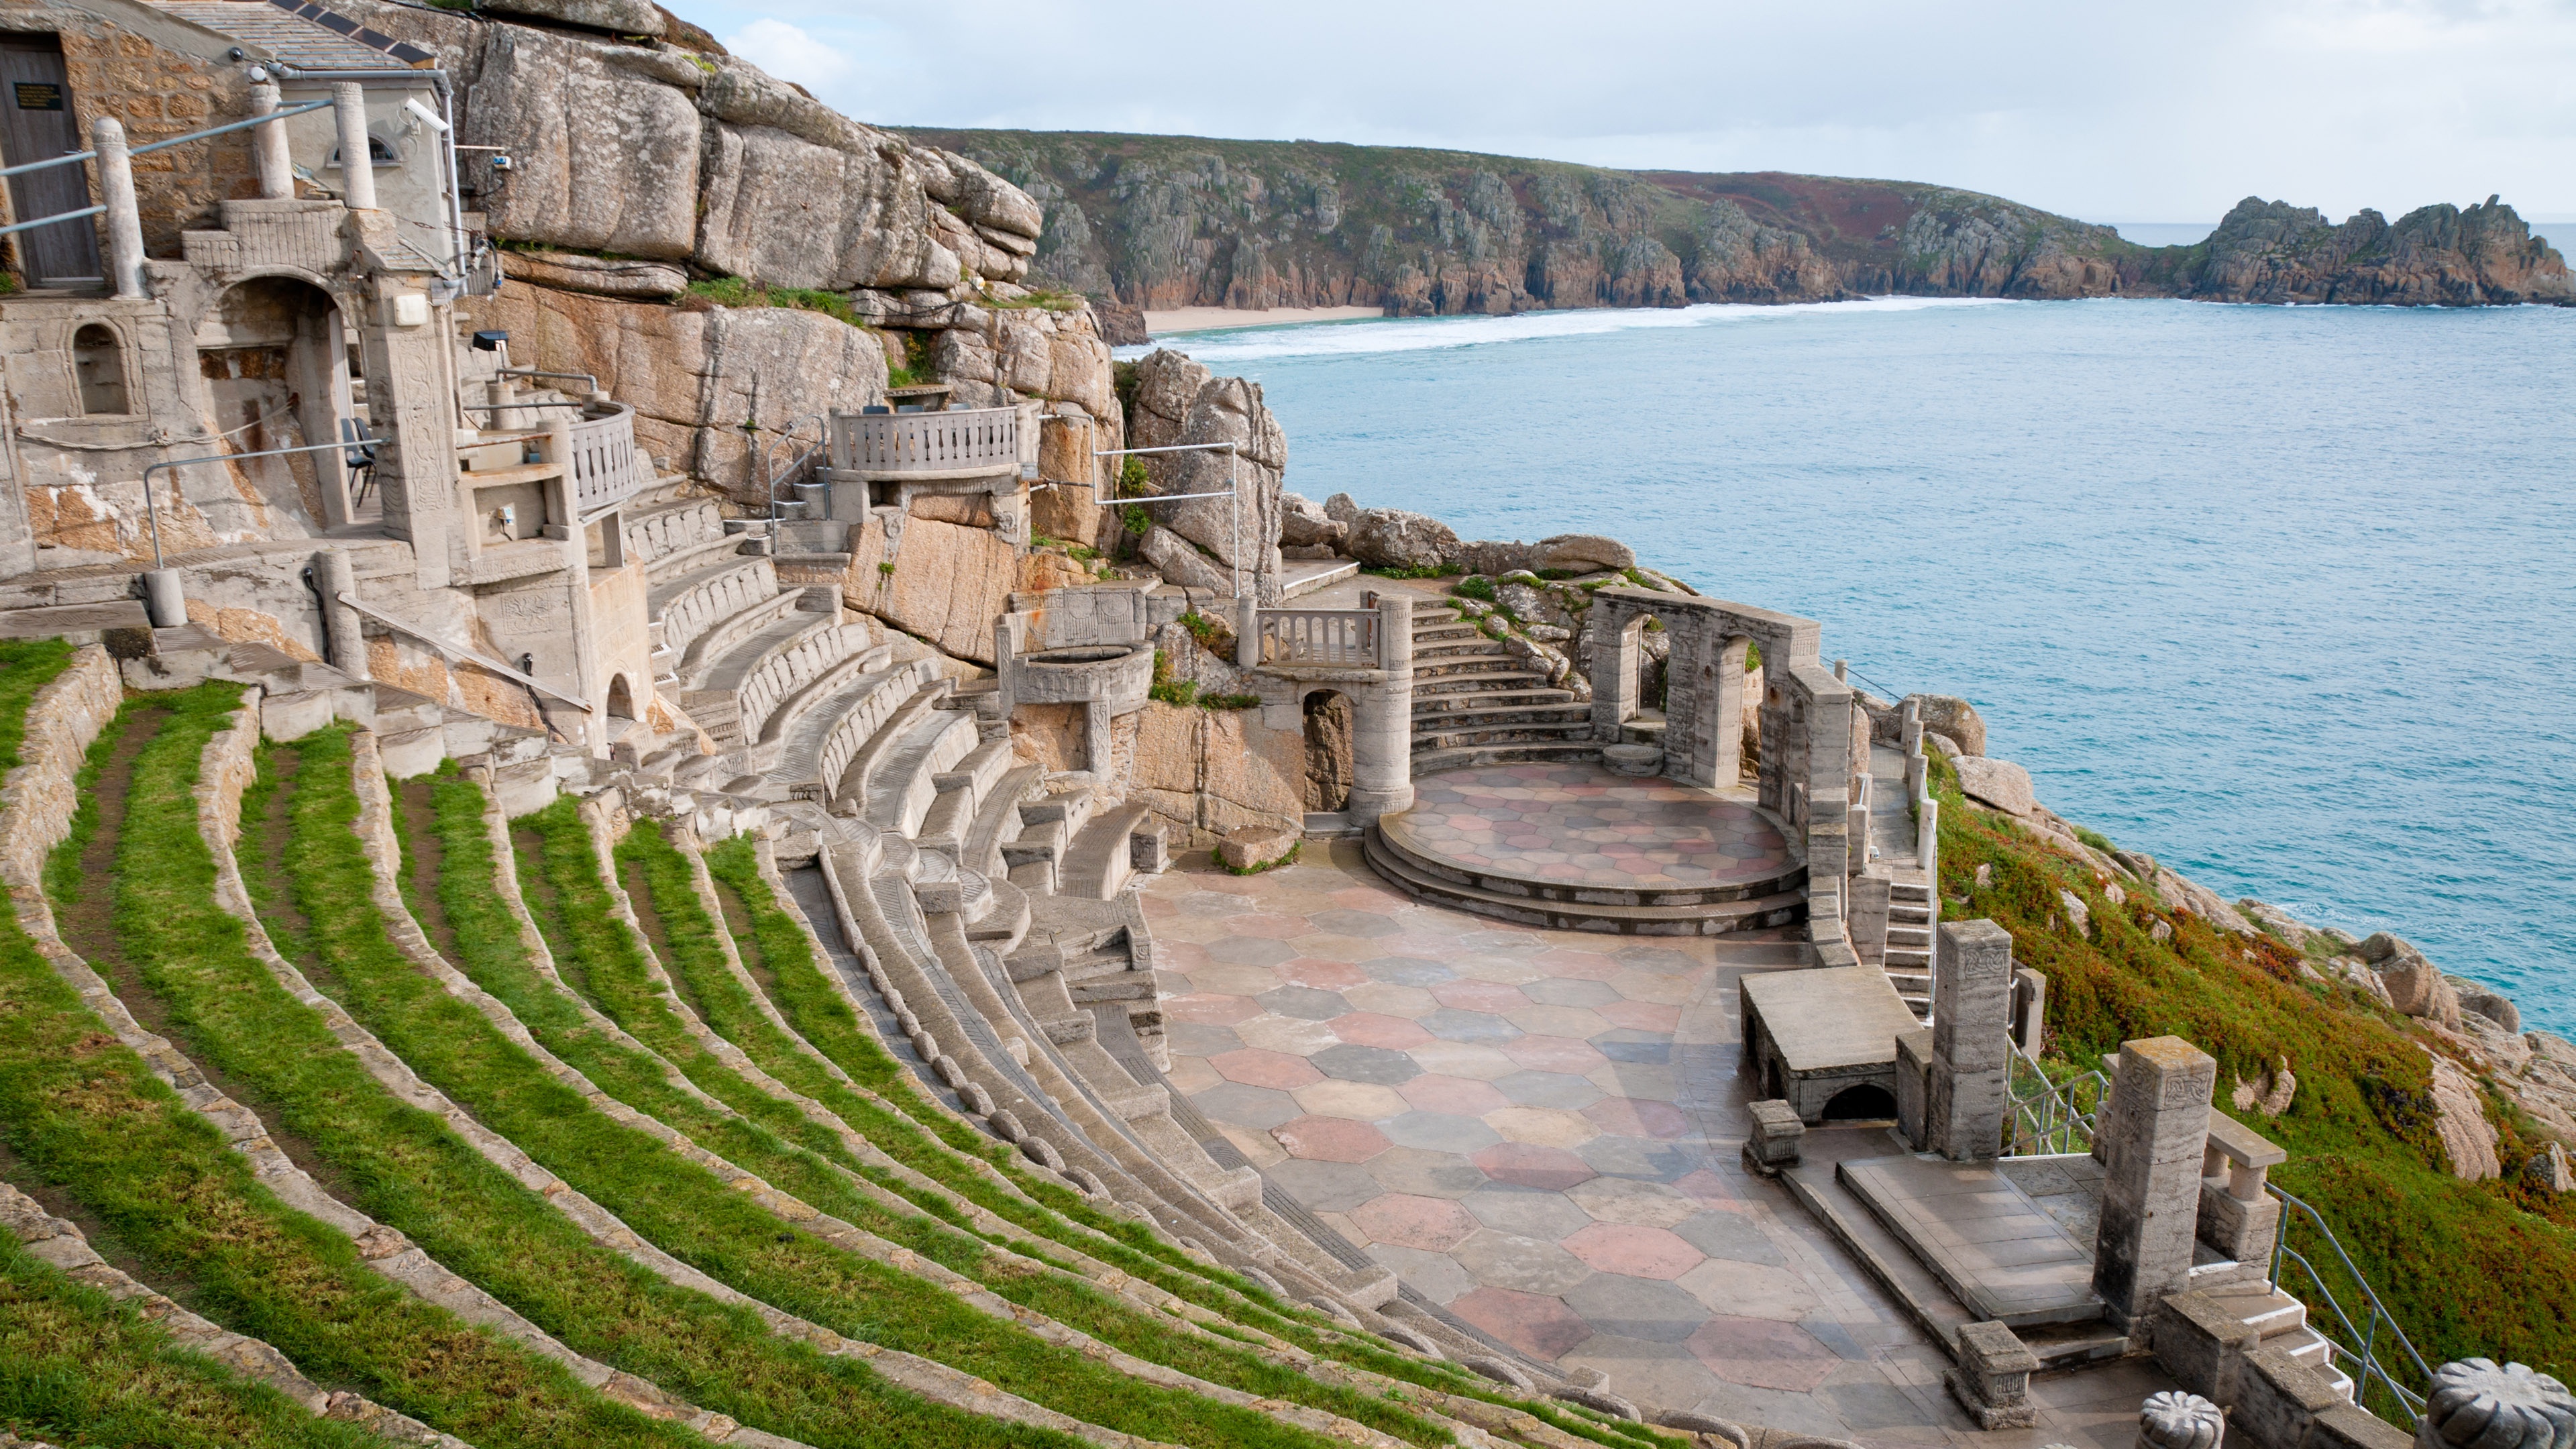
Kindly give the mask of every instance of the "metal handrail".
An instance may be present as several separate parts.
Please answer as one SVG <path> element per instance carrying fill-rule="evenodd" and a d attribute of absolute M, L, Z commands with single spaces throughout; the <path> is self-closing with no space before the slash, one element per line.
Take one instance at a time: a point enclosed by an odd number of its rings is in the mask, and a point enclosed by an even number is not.
<path fill-rule="evenodd" d="M 129 147 L 127 155 L 137 156 L 292 117 L 332 106 L 335 102 L 327 100 L 309 103 L 139 146 Z M 85 150 L 53 158 L 0 169 L 0 178 L 96 159 L 96 150 Z"/>
<path fill-rule="evenodd" d="M 762 442 L 760 468 L 767 476 L 765 491 L 768 507 L 769 532 L 774 539 L 778 533 L 778 486 L 781 481 L 805 470 L 817 456 L 827 452 L 831 442 L 828 420 L 823 413 L 798 416 Z M 820 435 L 815 443 L 790 461 L 784 469 L 770 471 L 769 464 L 773 449 L 781 442 L 792 442 L 795 429 L 810 420 L 817 424 Z"/>
<path fill-rule="evenodd" d="M 2417 1383 L 2429 1385 L 2433 1370 L 2382 1302 L 2320 1213 L 2302 1200 L 2268 1184 L 2265 1191 L 2306 1218 L 2321 1236 L 2369 1306 L 2368 1322 L 2358 1327 L 2312 1261 L 2289 1246 L 2286 1220 L 2276 1237 L 2269 1277 L 2276 1291 L 2290 1293 L 2283 1281 L 2284 1265 L 2296 1263 L 2343 1331 L 2343 1341 L 2323 1333 L 2332 1356 L 2351 1364 L 2355 1403 L 2369 1410 L 2364 1398 L 2373 1379 L 2386 1389 L 2402 1411 L 2398 1417 L 2380 1416 L 2402 1427 L 2411 1426 L 2425 1408 L 2425 1395 L 2400 1383 L 2388 1370 L 2389 1355 L 2381 1345 L 2382 1328 L 2412 1363 Z M 2348 1346 L 2358 1340 L 2358 1350 Z"/>
<path fill-rule="evenodd" d="M 2050 1081 L 2040 1064 L 2014 1043 L 2009 1062 L 2012 1076 L 2036 1077 L 2038 1085 L 2026 1091 L 2015 1091 L 2008 1085 L 2011 1136 L 2006 1156 L 2053 1155 L 2091 1151 L 2098 1110 L 2108 1091 L 2110 1082 L 2099 1070 L 2085 1072 L 2060 1083 Z M 2079 1091 L 2087 1082 L 2093 1083 L 2091 1109 L 2080 1106 Z"/>

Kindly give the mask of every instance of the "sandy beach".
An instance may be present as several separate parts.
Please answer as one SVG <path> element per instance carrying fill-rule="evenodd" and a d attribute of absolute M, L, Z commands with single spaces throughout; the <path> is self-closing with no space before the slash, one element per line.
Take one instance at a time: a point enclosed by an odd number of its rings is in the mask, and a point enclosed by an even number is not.
<path fill-rule="evenodd" d="M 1161 311 L 1148 311 L 1144 314 L 1149 334 L 1157 338 L 1172 334 L 1239 328 L 1278 326 L 1377 318 L 1385 315 L 1382 308 L 1354 306 L 1325 308 L 1277 308 L 1265 310 L 1248 310 L 1214 307 L 1195 307 Z"/>

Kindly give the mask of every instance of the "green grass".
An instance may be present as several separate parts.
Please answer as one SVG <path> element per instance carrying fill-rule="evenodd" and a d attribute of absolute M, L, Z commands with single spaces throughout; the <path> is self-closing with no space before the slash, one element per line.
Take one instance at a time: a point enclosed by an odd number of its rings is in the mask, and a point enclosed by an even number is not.
<path fill-rule="evenodd" d="M 1218 861 L 1220 867 L 1237 876 L 1250 876 L 1285 867 L 1295 864 L 1301 855 L 1303 842 L 1299 841 L 1291 845 L 1288 851 L 1273 860 L 1245 867 L 1237 867 Z"/>
<path fill-rule="evenodd" d="M 2242 938 L 2158 905 L 2145 885 L 2125 879 L 2126 904 L 2113 904 L 2087 863 L 2044 844 L 2009 818 L 1968 806 L 1946 761 L 1934 761 L 1932 776 L 1940 807 L 1944 918 L 1992 917 L 2014 935 L 2014 961 L 2048 977 L 2048 1057 L 2087 1066 L 2128 1038 L 2179 1034 L 2218 1058 L 2220 1109 L 2235 1083 L 2286 1057 L 2301 1082 L 2292 1107 L 2275 1120 L 2245 1113 L 2246 1125 L 2289 1151 L 2270 1180 L 2317 1207 L 2428 1362 L 2476 1355 L 2518 1359 L 2563 1378 L 2576 1368 L 2576 1207 L 2514 1178 L 2473 1184 L 2451 1176 L 2433 1127 L 2427 1033 L 2344 984 L 2308 981 L 2297 953 L 2271 937 Z M 2048 928 L 2063 888 L 2086 900 L 2094 927 L 2091 940 Z M 2501 1131 L 2499 1154 L 2510 1167 L 2538 1149 L 2497 1099 L 2489 1108 Z M 2509 1292 L 2462 1292 L 2461 1283 L 2513 1284 Z M 1992 866 L 1987 887 L 1975 887 L 1978 866 Z M 2151 933 L 2162 922 L 2173 934 L 2161 943 Z"/>
<path fill-rule="evenodd" d="M 1156 1322 L 1092 1285 L 1058 1276 L 1009 1271 L 980 1241 L 919 1219 L 920 1230 L 899 1241 L 979 1281 L 1003 1297 L 1093 1335 L 1133 1355 L 1260 1396 L 1307 1403 L 1423 1445 L 1449 1443 L 1448 1434 L 1369 1395 L 1308 1379 L 1247 1354 Z M 708 1027 L 739 1047 L 775 1078 L 849 1121 L 869 1106 L 763 1013 L 722 954 L 727 927 L 707 917 L 688 859 L 647 821 L 633 828 L 616 853 L 630 876 L 630 895 L 640 883 L 664 929 L 669 946 L 661 960 Z"/>
<path fill-rule="evenodd" d="M 1455 565 L 1435 564 L 1395 567 L 1365 566 L 1359 571 L 1374 576 L 1393 579 L 1420 580 L 1455 577 L 1463 573 L 1463 569 Z"/>
<path fill-rule="evenodd" d="M 691 281 L 686 295 L 731 308 L 789 308 L 820 313 L 852 326 L 864 326 L 844 295 L 826 290 L 766 286 L 737 276 Z"/>
<path fill-rule="evenodd" d="M 781 1225 L 763 1209 L 696 1169 L 673 1165 L 631 1182 L 633 1164 L 587 1176 L 551 1160 L 549 1164 L 669 1252 L 750 1295 L 851 1336 L 931 1357 L 1078 1418 L 1157 1440 L 1199 1446 L 1270 1445 L 1319 1449 L 1324 1440 L 1256 1413 L 1143 1383 L 958 1303 L 943 1288 L 797 1233 L 771 1234 Z M 636 937 L 614 917 L 587 830 L 568 798 L 517 823 L 534 847 L 520 850 L 522 881 L 544 880 L 532 905 L 566 973 L 602 1012 L 678 1068 L 698 1087 L 741 1114 L 739 1121 L 711 1121 L 703 1108 L 679 1120 L 645 1107 L 721 1155 L 809 1203 L 866 1227 L 885 1214 L 831 1169 L 861 1167 L 835 1134 L 742 1078 L 687 1033 L 650 977 Z M 664 1087 L 656 1103 L 678 1097 Z"/>
<path fill-rule="evenodd" d="M 318 1383 L 353 1389 L 487 1449 L 701 1444 L 694 1434 L 649 1419 L 585 1388 L 562 1367 L 461 1321 L 369 1271 L 345 1236 L 279 1203 L 208 1123 L 195 1116 L 52 975 L 10 918 L 0 930 L 0 1115 L 11 1148 L 35 1175 L 62 1186 L 103 1226 L 102 1251 L 121 1254 L 203 1316 L 273 1344 Z M 445 1129 L 433 1119 L 374 1090 L 313 1014 L 287 996 L 248 954 L 241 926 L 213 904 L 214 860 L 198 834 L 191 792 L 202 748 L 238 701 L 236 686 L 210 685 L 129 707 L 91 752 L 75 831 L 49 862 L 48 880 L 61 910 L 95 920 L 94 908 L 110 907 L 116 951 L 171 1011 L 168 1033 L 200 1060 L 257 1071 L 255 1084 L 284 1089 L 297 1104 L 317 1095 L 344 1102 L 349 1113 L 414 1141 Z M 167 719 L 136 759 L 112 874 L 86 871 L 80 857 L 100 829 L 98 777 L 123 735 L 166 709 Z M 273 1123 L 302 1115 L 263 1095 L 260 1105 Z"/>
<path fill-rule="evenodd" d="M 361 1449 L 386 1442 L 355 1426 L 322 1419 L 266 1385 L 246 1380 L 211 1358 L 175 1345 L 166 1330 L 97 1290 L 73 1281 L 6 1234 L 0 1234 L 0 1429 L 65 1446 L 132 1444 L 184 1449 Z"/>
<path fill-rule="evenodd" d="M 403 1191 L 371 1206 L 442 1260 L 586 1354 L 644 1377 L 697 1404 L 818 1447 L 909 1442 L 912 1435 L 984 1446 L 1060 1442 L 946 1408 L 891 1385 L 854 1358 L 834 1357 L 771 1334 L 753 1312 L 674 1285 L 605 1247 L 509 1177 L 457 1143 L 424 1142 L 454 1158 L 441 1172 L 396 1177 L 396 1165 L 367 1155 L 365 1142 L 344 1149 L 343 1167 L 355 1179 L 399 1181 Z M 281 789 L 293 824 L 282 860 L 265 860 L 255 830 L 244 832 L 244 869 L 282 951 L 310 956 L 334 997 L 423 1077 L 649 1238 L 659 1224 L 628 1215 L 653 1194 L 718 1196 L 737 1209 L 750 1206 L 640 1132 L 610 1121 L 542 1068 L 471 1006 L 449 994 L 398 953 L 370 897 L 373 873 L 359 850 L 347 735 L 332 728 L 289 747 L 265 748 L 262 785 L 245 810 Z M 781 1224 L 756 1211 L 737 1211 L 708 1227 L 772 1245 Z M 279 781 L 289 751 L 296 757 L 291 788 Z"/>
<path fill-rule="evenodd" d="M 1495 602 L 1497 594 L 1497 585 L 1490 576 L 1480 575 L 1470 575 L 1451 586 L 1449 591 L 1454 595 L 1475 599 L 1489 604 Z"/>

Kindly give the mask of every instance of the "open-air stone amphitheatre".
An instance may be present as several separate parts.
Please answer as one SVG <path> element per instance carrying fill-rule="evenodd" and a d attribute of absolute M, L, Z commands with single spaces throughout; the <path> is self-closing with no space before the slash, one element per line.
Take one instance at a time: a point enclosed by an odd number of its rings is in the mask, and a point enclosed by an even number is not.
<path fill-rule="evenodd" d="M 0 1443 L 179 1445 L 1464 1446 L 1787 1449 L 1801 1443 L 2318 1449 L 2571 1449 L 2560 1283 L 2485 1317 L 2515 1252 L 2414 1262 L 2317 1126 L 2366 1120 L 2364 1079 L 2408 1093 L 2407 1177 L 2498 1213 L 2576 1189 L 2576 1050 L 2391 936 L 2358 943 L 2215 894 L 2048 812 L 1962 699 L 1863 692 L 1813 620 L 1708 595 L 1605 536 L 1467 542 L 1425 515 L 1286 491 L 1290 445 L 1257 388 L 1166 350 L 1116 364 L 1085 299 L 1029 284 L 1048 218 L 1030 195 L 963 157 L 847 120 L 643 0 L 495 0 L 476 14 L 367 0 L 0 0 L 13 287 L 0 301 L 0 751 Z M 2253 1020 L 2309 1022 L 2318 1044 L 2275 1048 Z M 2180 972 L 2238 1006 L 2167 1006 Z"/>

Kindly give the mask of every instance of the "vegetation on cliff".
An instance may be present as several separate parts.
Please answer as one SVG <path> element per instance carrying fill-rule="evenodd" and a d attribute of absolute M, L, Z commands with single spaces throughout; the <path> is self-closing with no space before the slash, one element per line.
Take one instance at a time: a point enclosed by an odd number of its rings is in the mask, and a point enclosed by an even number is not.
<path fill-rule="evenodd" d="M 2014 961 L 2049 978 L 2044 1064 L 2057 1076 L 2090 1068 L 2123 1040 L 2169 1034 L 2188 1038 L 2218 1059 L 2222 1112 L 2236 1080 L 2258 1080 L 2284 1059 L 2294 1067 L 2299 1088 L 2281 1116 L 2233 1113 L 2290 1153 L 2271 1180 L 2317 1208 L 2428 1361 L 2478 1356 L 2518 1360 L 2563 1377 L 2576 1367 L 2576 1198 L 2538 1190 L 2518 1174 L 2482 1183 L 2454 1177 L 2435 1129 L 2434 1052 L 2458 1056 L 2440 1037 L 2355 986 L 2303 969 L 2302 955 L 2274 937 L 2235 934 L 2159 901 L 2149 885 L 2114 878 L 2000 813 L 1972 805 L 1960 792 L 1955 771 L 1936 758 L 1931 772 L 1940 804 L 1942 917 L 1991 917 L 2014 935 Z M 2505 1162 L 2518 1164 L 2540 1147 L 2531 1123 L 2490 1090 L 2484 1104 Z M 2088 907 L 2089 930 L 2074 925 L 2060 892 L 2071 892 Z M 2295 1247 L 2313 1247 L 2303 1228 L 2285 1225 Z"/>
<path fill-rule="evenodd" d="M 1981 193 L 1910 182 L 1760 173 L 1629 172 L 1557 162 L 1406 148 L 1087 133 L 916 131 L 916 139 L 963 154 L 1026 191 L 1046 212 L 1031 278 L 1134 308 L 1380 305 L 1400 314 L 1503 313 L 1542 308 L 1807 301 L 1886 293 L 2012 297 L 2177 296 L 2236 301 L 2335 301 L 2457 304 L 2576 298 L 2565 264 L 2505 206 L 2425 207 L 2392 224 L 2369 211 L 2336 228 L 2313 211 L 2248 197 L 2199 247 L 2146 248 L 2112 230 Z"/>

